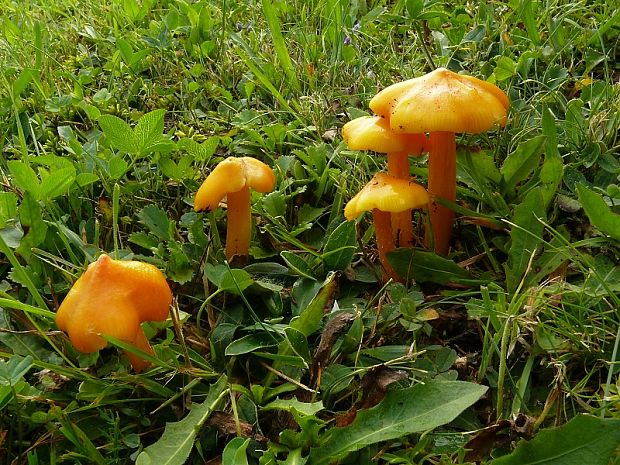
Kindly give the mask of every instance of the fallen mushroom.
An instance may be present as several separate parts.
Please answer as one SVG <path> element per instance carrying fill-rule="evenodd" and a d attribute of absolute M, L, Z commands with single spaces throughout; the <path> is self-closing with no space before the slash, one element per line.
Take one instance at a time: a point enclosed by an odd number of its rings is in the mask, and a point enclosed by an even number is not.
<path fill-rule="evenodd" d="M 194 208 L 197 211 L 207 210 L 212 211 L 216 209 L 225 196 L 227 200 L 227 232 L 225 252 L 226 257 L 229 261 L 235 256 L 248 256 L 251 236 L 251 219 L 250 188 L 262 193 L 269 192 L 275 187 L 275 176 L 271 168 L 263 162 L 251 157 L 229 157 L 218 164 L 204 181 L 195 195 Z"/>
<path fill-rule="evenodd" d="M 342 127 L 342 137 L 349 148 L 353 150 L 365 150 L 387 154 L 388 174 L 397 178 L 409 180 L 410 176 L 408 156 L 412 155 L 417 156 L 427 150 L 427 137 L 423 134 L 396 134 L 390 128 L 388 120 L 375 116 L 363 116 L 350 121 Z M 411 217 L 411 210 L 406 210 L 402 212 L 392 214 L 392 224 L 396 243 L 401 246 L 412 246 L 414 241 Z"/>
<path fill-rule="evenodd" d="M 74 284 L 59 307 L 56 316 L 57 326 L 68 334 L 70 341 L 78 351 L 86 353 L 95 352 L 107 346 L 107 342 L 101 335 L 110 336 L 133 345 L 137 348 L 152 355 L 154 353 L 140 325 L 144 321 L 162 321 L 167 318 L 172 298 L 172 293 L 162 272 L 153 265 L 137 261 L 114 260 L 104 253 L 95 262 L 90 264 L 82 275 Z M 148 361 L 130 352 L 124 351 L 135 371 L 139 372 L 149 365 Z"/>
<path fill-rule="evenodd" d="M 387 259 L 387 254 L 395 249 L 395 245 L 391 223 L 390 214 L 427 206 L 429 199 L 427 192 L 423 187 L 408 180 L 397 178 L 384 173 L 377 173 L 365 187 L 349 201 L 345 207 L 344 212 L 346 219 L 350 221 L 366 211 L 372 211 L 377 247 L 380 261 L 384 270 L 384 278 L 391 278 L 402 283 L 403 278 L 395 271 Z"/>
<path fill-rule="evenodd" d="M 421 77 L 394 84 L 379 92 L 370 102 L 370 108 L 378 115 L 388 120 L 393 132 L 414 134 L 429 132 L 429 160 L 428 191 L 431 198 L 430 215 L 435 252 L 447 256 L 454 214 L 452 210 L 438 204 L 435 199 L 441 198 L 454 202 L 456 198 L 456 152 L 455 133 L 482 133 L 496 126 L 506 125 L 509 100 L 505 93 L 493 84 L 470 76 L 460 75 L 443 68 L 439 68 Z"/>

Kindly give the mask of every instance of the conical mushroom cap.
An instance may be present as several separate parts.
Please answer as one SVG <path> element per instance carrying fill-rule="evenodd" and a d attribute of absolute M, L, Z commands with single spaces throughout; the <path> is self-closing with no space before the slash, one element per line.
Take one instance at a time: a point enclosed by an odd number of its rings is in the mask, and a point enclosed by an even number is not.
<path fill-rule="evenodd" d="M 377 116 L 362 116 L 350 121 L 343 126 L 342 131 L 342 136 L 348 147 L 352 150 L 366 151 L 365 150 L 381 153 L 394 153 L 405 152 L 417 154 L 422 153 L 426 139 L 423 134 L 400 134 L 396 133 L 390 128 L 389 121 L 385 118 Z"/>
<path fill-rule="evenodd" d="M 275 184 L 275 176 L 272 169 L 264 163 L 252 157 L 229 157 L 219 163 L 207 177 L 198 190 L 195 197 L 194 206 L 195 211 L 209 210 L 214 211 L 227 194 L 237 192 L 246 186 L 262 193 L 272 191 Z"/>
<path fill-rule="evenodd" d="M 345 207 L 344 212 L 346 219 L 350 221 L 366 211 L 372 211 L 374 208 L 384 212 L 396 213 L 408 210 L 424 207 L 428 204 L 429 198 L 427 193 L 424 187 L 409 180 L 396 178 L 385 173 L 377 173 L 364 187 L 364 188 L 349 201 Z"/>
<path fill-rule="evenodd" d="M 89 265 L 83 275 L 76 281 L 58 309 L 56 316 L 57 326 L 68 334 L 73 345 L 81 352 L 94 352 L 106 346 L 107 342 L 99 334 L 104 334 L 133 344 L 140 329 L 140 323 L 144 321 L 162 321 L 166 319 L 172 299 L 172 294 L 164 276 L 159 269 L 152 265 L 140 262 L 115 260 L 106 255 L 101 255 L 97 261 Z"/>
<path fill-rule="evenodd" d="M 439 68 L 434 71 L 420 77 L 394 84 L 379 92 L 370 102 L 370 107 L 376 114 L 389 120 L 391 129 L 398 133 L 448 132 L 461 133 L 482 133 L 497 125 L 502 126 L 506 124 L 509 99 L 498 87 L 485 81 L 469 76 L 457 74 L 444 68 Z"/>

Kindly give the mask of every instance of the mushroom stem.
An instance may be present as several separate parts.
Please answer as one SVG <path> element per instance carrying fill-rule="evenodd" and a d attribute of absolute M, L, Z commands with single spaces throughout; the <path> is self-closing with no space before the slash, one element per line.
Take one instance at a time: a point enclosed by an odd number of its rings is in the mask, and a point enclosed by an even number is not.
<path fill-rule="evenodd" d="M 377 209 L 372 209 L 373 222 L 375 229 L 375 237 L 380 261 L 384 270 L 384 279 L 392 278 L 394 281 L 403 282 L 403 280 L 392 267 L 387 258 L 387 253 L 395 249 L 395 245 L 391 222 L 391 217 L 390 213 L 381 211 Z"/>
<path fill-rule="evenodd" d="M 139 326 L 135 339 L 132 344 L 137 348 L 151 355 L 154 355 L 154 352 L 141 326 L 140 328 Z M 143 369 L 150 365 L 150 362 L 129 351 L 124 351 L 133 368 L 136 373 L 140 373 Z"/>
<path fill-rule="evenodd" d="M 395 244 L 405 247 L 412 247 L 414 241 L 412 220 L 411 217 L 411 210 L 407 210 L 400 212 L 391 214 L 391 220 Z M 396 178 L 405 179 L 409 179 L 410 176 L 409 167 L 408 153 L 404 152 L 387 153 L 388 174 Z"/>
<path fill-rule="evenodd" d="M 429 136 L 430 142 L 430 147 L 428 173 L 428 192 L 430 196 L 429 208 L 433 239 L 434 250 L 439 254 L 444 256 L 448 254 L 450 239 L 454 216 L 454 212 L 449 208 L 439 205 L 434 199 L 441 198 L 454 202 L 456 198 L 456 149 L 455 136 L 453 132 L 431 132 Z M 431 234 L 427 231 L 425 240 L 428 246 Z"/>
<path fill-rule="evenodd" d="M 244 256 L 248 256 L 251 236 L 251 218 L 250 195 L 249 187 L 246 185 L 238 191 L 227 194 L 227 206 L 228 210 L 227 217 L 227 234 L 225 252 L 227 260 L 230 261 L 235 255 Z"/>

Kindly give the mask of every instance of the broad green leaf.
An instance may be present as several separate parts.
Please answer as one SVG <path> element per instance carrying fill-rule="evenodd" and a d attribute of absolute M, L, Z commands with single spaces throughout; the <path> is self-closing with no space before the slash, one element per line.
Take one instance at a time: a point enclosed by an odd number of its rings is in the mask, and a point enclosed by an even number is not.
<path fill-rule="evenodd" d="M 579 415 L 564 425 L 559 427 L 542 430 L 531 441 L 521 441 L 514 452 L 508 455 L 492 461 L 490 465 L 607 465 L 620 444 L 620 419 L 604 419 L 589 415 Z"/>
<path fill-rule="evenodd" d="M 40 190 L 41 199 L 50 200 L 67 193 L 68 190 L 75 180 L 76 175 L 76 171 L 74 167 L 65 167 L 67 168 L 54 169 L 41 181 Z"/>
<path fill-rule="evenodd" d="M 133 136 L 137 149 L 137 154 L 143 155 L 151 151 L 155 151 L 154 148 L 163 141 L 168 141 L 163 137 L 165 109 L 158 109 L 145 114 L 139 119 L 133 131 Z"/>
<path fill-rule="evenodd" d="M 17 195 L 12 192 L 0 192 L 0 229 L 5 227 L 8 221 L 16 218 L 17 214 Z"/>
<path fill-rule="evenodd" d="M 291 413 L 294 410 L 300 414 L 306 416 L 311 415 L 315 415 L 324 409 L 323 403 L 322 401 L 314 402 L 301 402 L 294 397 L 291 399 L 277 399 L 261 408 L 261 411 L 276 410 L 284 410 Z"/>
<path fill-rule="evenodd" d="M 323 250 L 323 260 L 328 270 L 337 271 L 345 270 L 350 264 L 356 248 L 356 233 L 355 222 L 351 221 L 347 221 L 340 224 L 328 237 Z"/>
<path fill-rule="evenodd" d="M 411 20 L 416 20 L 422 11 L 424 6 L 424 0 L 406 0 L 406 6 L 410 21 Z"/>
<path fill-rule="evenodd" d="M 210 281 L 217 286 L 219 290 L 239 295 L 247 288 L 253 284 L 254 282 L 250 276 L 246 271 L 239 269 L 232 269 L 225 265 L 217 265 L 207 264 L 205 267 L 205 274 Z"/>
<path fill-rule="evenodd" d="M 301 311 L 300 315 L 292 319 L 290 323 L 290 327 L 299 331 L 307 337 L 317 331 L 320 327 L 322 319 L 337 287 L 336 273 L 330 273 L 323 283 L 321 289 L 309 305 Z"/>
<path fill-rule="evenodd" d="M 123 120 L 113 115 L 106 114 L 99 117 L 98 121 L 106 137 L 114 147 L 124 152 L 131 154 L 137 154 L 138 149 L 132 128 Z"/>
<path fill-rule="evenodd" d="M 194 404 L 188 415 L 179 422 L 167 423 L 163 434 L 157 442 L 147 447 L 141 452 L 136 461 L 136 465 L 183 465 L 186 461 L 190 454 L 198 431 L 211 414 L 217 407 L 227 392 L 227 378 L 223 375 L 216 383 L 211 386 L 206 400 L 201 404 Z"/>
<path fill-rule="evenodd" d="M 545 207 L 541 188 L 535 188 L 528 193 L 522 203 L 515 207 L 514 215 L 512 220 L 510 236 L 511 240 L 508 262 L 506 266 L 506 276 L 508 292 L 512 293 L 516 290 L 519 283 L 524 277 L 529 263 L 536 250 L 542 243 L 542 236 L 544 228 L 545 212 Z"/>
<path fill-rule="evenodd" d="M 12 92 L 14 100 L 19 100 L 20 96 L 25 89 L 36 76 L 37 72 L 35 69 L 29 68 L 24 68 L 20 73 L 17 79 L 13 83 L 12 88 Z"/>
<path fill-rule="evenodd" d="M 222 452 L 222 465 L 248 465 L 246 450 L 250 442 L 250 439 L 245 439 L 241 437 L 237 437 L 230 440 Z"/>
<path fill-rule="evenodd" d="M 13 386 L 31 369 L 33 362 L 33 357 L 30 356 L 22 357 L 18 355 L 13 355 L 7 362 L 0 362 L 0 386 Z"/>
<path fill-rule="evenodd" d="M 506 196 L 513 196 L 517 184 L 525 180 L 534 170 L 538 166 L 542 152 L 545 146 L 545 140 L 546 136 L 540 135 L 526 142 L 520 144 L 516 150 L 508 155 L 500 170 L 503 177 L 501 192 Z"/>
<path fill-rule="evenodd" d="M 39 199 L 41 190 L 38 176 L 32 168 L 24 162 L 16 160 L 9 160 L 7 163 L 11 176 L 12 182 L 20 189 L 25 192 L 29 192 L 35 198 Z"/>
<path fill-rule="evenodd" d="M 352 424 L 342 428 L 334 428 L 328 431 L 323 443 L 318 447 L 311 449 L 310 460 L 311 465 L 330 464 L 352 452 L 371 444 L 394 439 L 414 433 L 427 431 L 450 422 L 479 399 L 487 390 L 486 386 L 460 381 L 430 381 L 406 389 L 389 391 L 385 398 L 376 406 L 367 410 L 360 411 Z"/>
<path fill-rule="evenodd" d="M 259 332 L 250 334 L 235 340 L 226 347 L 225 354 L 227 356 L 235 356 L 253 352 L 253 351 L 258 349 L 276 346 L 280 342 L 281 338 L 270 332 Z"/>
<path fill-rule="evenodd" d="M 469 285 L 474 284 L 478 284 L 482 281 L 477 280 L 467 271 L 459 266 L 452 260 L 439 256 L 435 253 L 423 250 L 411 248 L 399 248 L 392 252 L 388 253 L 388 260 L 399 274 L 404 277 L 412 278 L 419 282 L 433 282 L 439 284 L 448 284 L 448 283 Z"/>
<path fill-rule="evenodd" d="M 288 251 L 282 251 L 280 255 L 287 265 L 291 272 L 308 279 L 316 280 L 308 263 L 302 258 L 296 254 L 292 252 Z"/>
<path fill-rule="evenodd" d="M 579 201 L 583 207 L 585 212 L 593 226 L 597 228 L 602 232 L 610 236 L 614 239 L 620 241 L 620 215 L 613 212 L 601 195 L 589 189 L 581 184 L 576 184 Z"/>
<path fill-rule="evenodd" d="M 551 202 L 554 198 L 563 176 L 563 161 L 558 149 L 559 142 L 555 125 L 555 120 L 547 106 L 543 110 L 542 125 L 543 133 L 546 137 L 545 154 L 544 162 L 539 173 L 539 178 L 541 182 L 542 191 L 545 208 L 548 208 Z"/>
<path fill-rule="evenodd" d="M 163 240 L 171 240 L 171 230 L 173 226 L 165 211 L 155 205 L 148 205 L 141 210 L 137 215 L 141 223 L 147 227 L 151 233 L 155 234 L 159 238 Z"/>

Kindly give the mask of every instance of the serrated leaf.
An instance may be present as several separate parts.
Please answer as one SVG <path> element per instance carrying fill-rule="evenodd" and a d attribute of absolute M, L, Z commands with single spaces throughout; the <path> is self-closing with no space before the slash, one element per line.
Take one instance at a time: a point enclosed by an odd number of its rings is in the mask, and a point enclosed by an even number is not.
<path fill-rule="evenodd" d="M 620 444 L 620 419 L 604 419 L 588 415 L 579 415 L 563 426 L 541 430 L 533 440 L 520 442 L 514 452 L 508 455 L 492 461 L 490 465 L 607 465 Z"/>
<path fill-rule="evenodd" d="M 616 240 L 620 241 L 620 215 L 613 212 L 601 195 L 587 188 L 581 184 L 576 185 L 579 201 L 583 208 L 591 223 L 602 232 L 610 236 Z"/>
<path fill-rule="evenodd" d="M 123 120 L 113 115 L 106 114 L 99 117 L 98 122 L 105 136 L 114 147 L 124 152 L 131 154 L 137 154 L 138 149 L 132 128 Z"/>
<path fill-rule="evenodd" d="M 531 258 L 537 249 L 542 243 L 542 235 L 544 227 L 545 213 L 545 207 L 541 188 L 535 188 L 528 193 L 522 203 L 515 207 L 510 234 L 511 240 L 508 262 L 506 266 L 506 277 L 509 294 L 515 291 L 519 283 L 524 276 Z"/>
<path fill-rule="evenodd" d="M 137 154 L 143 155 L 149 152 L 156 151 L 156 146 L 162 143 L 172 143 L 163 137 L 165 109 L 158 109 L 145 114 L 139 119 L 133 131 L 133 136 L 137 149 Z"/>
<path fill-rule="evenodd" d="M 167 423 L 162 437 L 155 443 L 147 447 L 141 452 L 136 461 L 136 465 L 183 465 L 189 456 L 193 446 L 198 430 L 216 408 L 226 393 L 227 378 L 223 375 L 210 389 L 206 400 L 201 404 L 194 404 L 189 414 L 179 422 Z"/>
<path fill-rule="evenodd" d="M 509 154 L 500 170 L 503 177 L 501 189 L 503 195 L 511 196 L 514 195 L 514 191 L 517 184 L 525 180 L 534 170 L 540 161 L 540 157 L 544 148 L 546 136 L 541 135 L 519 145 L 515 151 Z"/>
<path fill-rule="evenodd" d="M 311 465 L 330 464 L 352 452 L 371 444 L 398 438 L 410 434 L 430 430 L 450 422 L 480 398 L 486 391 L 488 387 L 461 381 L 429 381 L 424 384 L 419 384 L 407 389 L 389 391 L 383 400 L 376 406 L 367 410 L 360 411 L 353 423 L 348 426 L 329 430 L 322 444 L 318 447 L 311 449 L 310 460 Z"/>
<path fill-rule="evenodd" d="M 248 465 L 246 450 L 250 442 L 250 439 L 246 439 L 239 437 L 235 437 L 226 446 L 222 454 L 222 465 Z"/>

